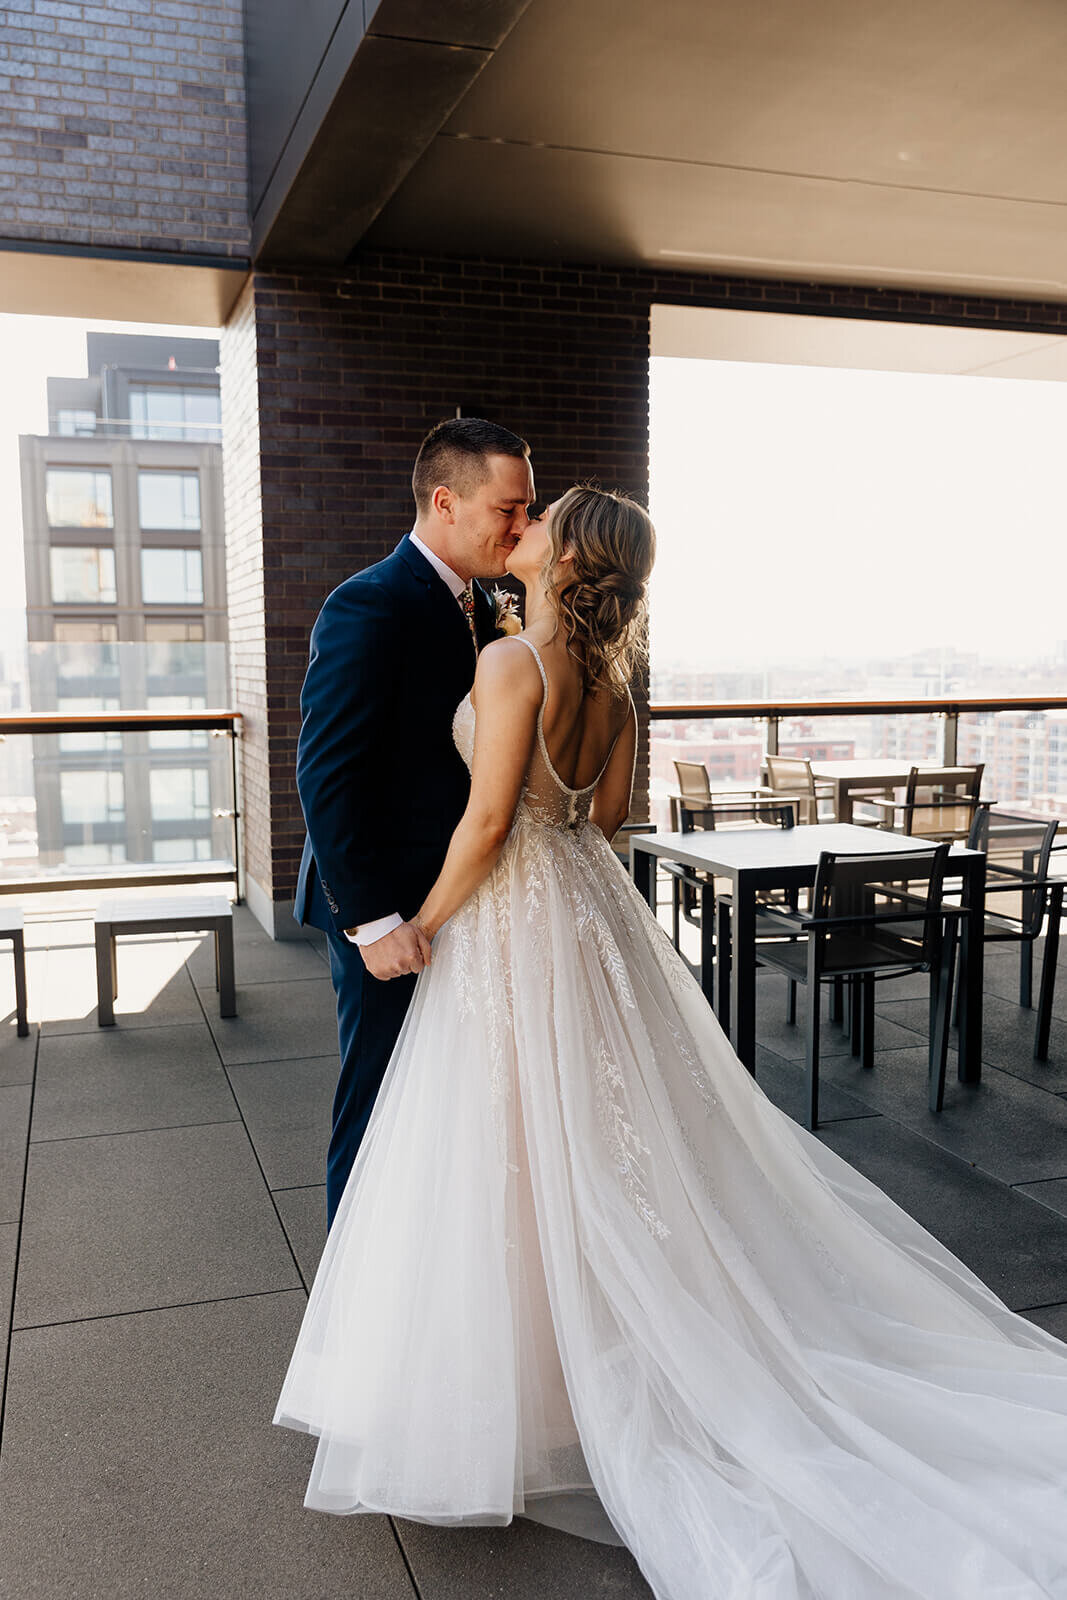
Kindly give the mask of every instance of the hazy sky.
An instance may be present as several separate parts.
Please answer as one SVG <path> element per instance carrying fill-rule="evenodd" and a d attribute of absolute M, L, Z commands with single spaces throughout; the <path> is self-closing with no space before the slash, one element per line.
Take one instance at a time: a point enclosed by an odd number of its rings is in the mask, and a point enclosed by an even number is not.
<path fill-rule="evenodd" d="M 825 654 L 866 659 L 947 644 L 1005 659 L 1034 660 L 1067 636 L 1063 578 L 1067 554 L 1064 467 L 1067 432 L 1067 385 L 1051 382 L 657 358 L 652 361 L 652 508 L 660 543 L 652 593 L 653 659 L 657 666 L 743 666 Z"/>
<path fill-rule="evenodd" d="M 949 644 L 1009 659 L 1034 660 L 1067 636 L 1063 606 L 1065 545 L 1064 441 L 1067 436 L 1067 385 L 1045 382 L 657 358 L 652 361 L 652 508 L 659 533 L 659 555 L 653 586 L 653 659 L 658 666 L 734 667 L 823 655 L 866 658 Z M 86 328 L 141 331 L 139 325 L 0 315 L 0 351 L 6 380 L 0 391 L 0 614 L 24 607 L 17 435 L 47 429 L 46 376 L 84 374 Z M 205 337 L 203 327 L 150 330 Z"/>

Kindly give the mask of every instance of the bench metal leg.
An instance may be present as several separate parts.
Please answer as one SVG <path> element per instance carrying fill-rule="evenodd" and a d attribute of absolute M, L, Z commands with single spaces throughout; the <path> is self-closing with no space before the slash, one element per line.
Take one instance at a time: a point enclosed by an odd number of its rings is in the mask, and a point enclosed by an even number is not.
<path fill-rule="evenodd" d="M 98 923 L 95 929 L 95 943 L 97 986 L 98 1027 L 114 1026 L 114 1000 L 117 994 L 117 964 L 115 958 L 115 941 L 110 924 Z"/>
<path fill-rule="evenodd" d="M 28 1021 L 26 964 L 24 934 L 19 928 L 12 933 L 15 982 L 17 1034 L 20 1037 L 27 1037 L 30 1031 Z"/>
<path fill-rule="evenodd" d="M 233 928 L 232 921 L 228 919 L 215 927 L 216 958 L 219 998 L 220 1017 L 232 1017 L 237 1015 L 235 992 L 234 952 L 233 943 Z"/>

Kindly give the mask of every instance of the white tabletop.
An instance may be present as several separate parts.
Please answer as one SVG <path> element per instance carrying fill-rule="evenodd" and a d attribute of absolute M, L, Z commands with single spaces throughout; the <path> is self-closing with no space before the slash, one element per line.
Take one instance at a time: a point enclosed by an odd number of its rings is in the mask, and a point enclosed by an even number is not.
<path fill-rule="evenodd" d="M 803 826 L 787 829 L 767 827 L 722 831 L 669 832 L 631 836 L 631 847 L 690 865 L 721 870 L 724 874 L 742 870 L 816 867 L 823 851 L 866 855 L 912 853 L 934 850 L 933 842 L 883 830 L 836 823 Z M 982 853 L 954 844 L 950 853 L 954 856 L 973 857 Z"/>

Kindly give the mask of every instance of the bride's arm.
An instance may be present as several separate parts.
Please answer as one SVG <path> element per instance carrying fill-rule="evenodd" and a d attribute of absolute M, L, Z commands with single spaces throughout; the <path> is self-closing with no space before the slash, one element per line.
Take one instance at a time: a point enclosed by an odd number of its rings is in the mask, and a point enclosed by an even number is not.
<path fill-rule="evenodd" d="M 590 821 L 599 827 L 610 842 L 628 816 L 630 809 L 636 756 L 637 730 L 636 711 L 631 700 L 627 721 L 617 739 L 607 766 L 595 790 L 590 811 Z"/>
<path fill-rule="evenodd" d="M 533 748 L 542 693 L 540 674 L 529 650 L 517 641 L 502 639 L 486 647 L 479 656 L 475 684 L 477 712 L 470 798 L 465 811 L 452 836 L 442 870 L 413 921 L 430 939 L 487 877 L 496 863 L 510 829 Z"/>

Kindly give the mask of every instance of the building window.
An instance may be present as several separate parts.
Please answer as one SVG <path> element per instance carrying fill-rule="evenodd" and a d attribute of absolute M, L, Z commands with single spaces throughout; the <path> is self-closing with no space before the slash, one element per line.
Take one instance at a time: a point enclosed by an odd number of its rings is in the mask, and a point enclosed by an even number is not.
<path fill-rule="evenodd" d="M 117 676 L 119 668 L 117 623 L 113 621 L 76 618 L 56 618 L 53 623 L 54 655 L 58 677 L 62 680 L 77 679 L 94 679 Z"/>
<path fill-rule="evenodd" d="M 107 770 L 76 770 L 60 772 L 60 799 L 64 824 L 120 823 L 124 817 L 124 781 L 122 772 Z"/>
<path fill-rule="evenodd" d="M 151 470 L 138 472 L 139 519 L 141 529 L 151 531 L 195 531 L 201 528 L 199 475 L 195 472 L 172 472 Z"/>
<path fill-rule="evenodd" d="M 186 838 L 153 839 L 152 849 L 153 861 L 157 863 L 178 863 L 192 861 L 205 861 L 211 859 L 211 840 L 207 838 Z"/>
<path fill-rule="evenodd" d="M 141 552 L 142 597 L 143 604 L 202 604 L 204 600 L 201 552 L 195 549 L 157 548 L 144 548 Z"/>
<path fill-rule="evenodd" d="M 46 506 L 49 525 L 53 527 L 113 528 L 112 483 L 110 471 L 85 468 L 48 468 L 46 474 Z"/>
<path fill-rule="evenodd" d="M 208 730 L 167 730 L 150 731 L 148 742 L 151 750 L 206 749 L 208 744 Z M 145 698 L 148 711 L 189 711 L 206 709 L 206 697 L 202 695 L 149 695 Z"/>
<path fill-rule="evenodd" d="M 93 410 L 83 409 L 59 409 L 56 414 L 56 432 L 62 436 L 91 436 L 96 433 L 97 417 Z"/>
<path fill-rule="evenodd" d="M 63 852 L 65 864 L 69 866 L 93 867 L 126 862 L 127 856 L 125 844 L 119 843 L 93 843 L 95 844 L 66 845 Z"/>
<path fill-rule="evenodd" d="M 218 442 L 221 428 L 220 396 L 216 389 L 198 388 L 131 386 L 129 393 L 131 437 L 146 439 L 180 439 Z"/>
<path fill-rule="evenodd" d="M 203 620 L 174 618 L 147 620 L 144 625 L 145 641 L 151 643 L 169 643 L 204 642 L 205 630 Z"/>
<path fill-rule="evenodd" d="M 90 730 L 85 732 L 69 732 L 58 735 L 58 747 L 61 754 L 101 753 L 121 753 L 123 741 L 122 732 Z M 59 696 L 56 708 L 60 714 L 75 715 L 86 713 L 99 713 L 116 712 L 120 709 L 118 696 Z"/>
<path fill-rule="evenodd" d="M 54 546 L 50 549 L 52 597 L 54 603 L 89 603 L 114 604 L 116 599 L 115 557 L 113 549 L 76 546 Z"/>
<path fill-rule="evenodd" d="M 207 767 L 187 768 L 156 767 L 149 771 L 149 787 L 152 818 L 159 822 L 172 821 L 204 820 L 210 818 L 210 796 L 209 775 Z"/>

